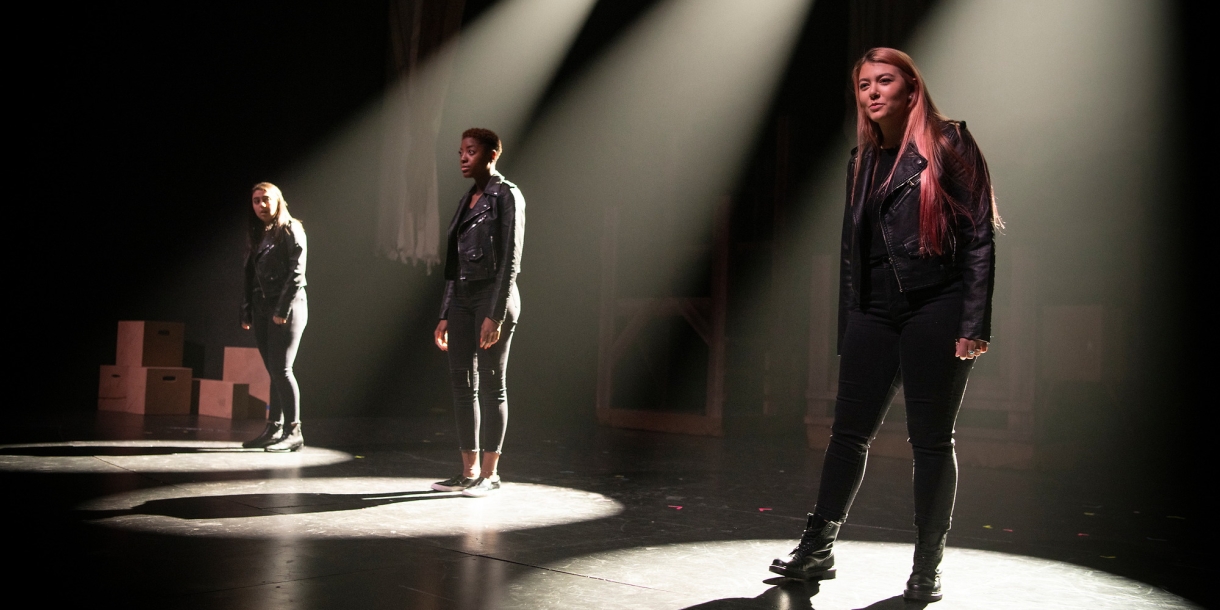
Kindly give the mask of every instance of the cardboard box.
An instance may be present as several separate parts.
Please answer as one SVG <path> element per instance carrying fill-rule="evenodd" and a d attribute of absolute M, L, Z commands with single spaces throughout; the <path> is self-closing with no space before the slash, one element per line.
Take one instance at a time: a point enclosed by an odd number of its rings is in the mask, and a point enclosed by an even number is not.
<path fill-rule="evenodd" d="M 189 415 L 191 411 L 191 390 L 192 386 L 191 369 L 183 367 L 149 367 L 103 366 L 99 386 L 99 410 L 120 411 L 145 415 L 164 414 Z M 125 378 L 124 389 L 119 389 L 119 382 Z M 124 396 L 113 395 L 126 392 Z M 103 397 L 102 392 L 111 395 Z"/>
<path fill-rule="evenodd" d="M 248 395 L 248 384 L 208 379 L 195 379 L 198 386 L 198 415 L 234 419 L 265 419 L 265 403 Z"/>
<path fill-rule="evenodd" d="M 130 373 L 130 367 L 111 365 L 101 365 L 99 376 L 99 389 L 98 394 L 99 398 L 114 399 L 125 399 L 128 394 L 128 385 Z"/>
<path fill-rule="evenodd" d="M 270 403 L 270 379 L 261 356 L 257 348 L 231 347 L 225 347 L 223 366 L 223 380 L 229 382 L 247 384 L 249 395 L 262 401 L 264 405 Z"/>
<path fill-rule="evenodd" d="M 116 365 L 134 367 L 181 367 L 183 362 L 184 334 L 184 324 L 175 322 L 131 321 L 119 321 L 118 326 L 118 333 L 116 349 Z"/>

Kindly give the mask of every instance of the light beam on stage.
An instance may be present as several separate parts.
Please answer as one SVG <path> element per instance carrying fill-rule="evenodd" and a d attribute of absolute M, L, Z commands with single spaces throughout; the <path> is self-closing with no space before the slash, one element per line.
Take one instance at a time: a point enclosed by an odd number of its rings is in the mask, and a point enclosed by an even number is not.
<path fill-rule="evenodd" d="M 306 159 L 280 183 L 310 236 L 311 321 L 303 339 L 298 371 L 306 404 L 321 404 L 332 413 L 364 408 L 367 397 L 378 395 L 374 385 L 396 377 L 409 389 L 418 371 L 386 368 L 390 362 L 401 366 L 402 358 L 389 357 L 394 351 L 418 354 L 431 348 L 428 334 L 404 337 L 401 329 L 416 327 L 416 319 L 435 319 L 441 295 L 438 281 L 374 259 L 373 234 L 388 229 L 391 234 L 410 234 L 397 240 L 404 260 L 440 263 L 442 234 L 453 206 L 467 185 L 460 182 L 455 153 L 462 129 L 476 125 L 503 129 L 506 136 L 518 132 L 592 8 L 592 0 L 510 0 L 497 5 L 418 65 L 407 79 L 390 87 L 381 101 Z M 414 226 L 385 214 L 388 198 L 409 197 Z"/>
<path fill-rule="evenodd" d="M 614 205 L 649 212 L 653 218 L 691 216 L 690 221 L 676 223 L 680 234 L 650 236 L 669 242 L 682 242 L 701 232 L 699 221 L 708 219 L 719 197 L 733 186 L 811 3 L 807 0 L 780 0 L 764 3 L 743 3 L 730 0 L 670 0 L 653 8 L 585 73 L 574 80 L 543 113 L 521 152 L 505 160 L 522 182 L 532 185 L 532 198 L 543 203 L 543 213 L 572 216 L 577 231 L 600 230 L 601 210 Z M 557 236 L 539 236 L 539 240 L 555 240 Z M 654 233 L 663 227 L 651 225 Z"/>
<path fill-rule="evenodd" d="M 1176 108 L 1173 94 L 1172 11 L 1169 4 L 1136 0 L 1084 0 L 1065 3 L 1046 0 L 1023 2 L 949 0 L 941 3 L 911 41 L 910 50 L 920 64 L 939 107 L 950 117 L 966 120 L 988 158 L 1003 216 L 1010 221 L 1012 241 L 1032 245 L 1056 263 L 1043 269 L 1052 290 L 1076 293 L 1076 298 L 1107 300 L 1137 284 L 1156 237 L 1148 234 L 1168 211 L 1162 202 L 1173 190 L 1164 177 L 1171 175 Z"/>
<path fill-rule="evenodd" d="M 1000 240 L 1005 252 L 1011 243 L 1037 246 L 1057 263 L 1048 272 L 1059 276 L 1061 284 L 1085 284 L 1094 292 L 1139 268 L 1143 221 L 1156 212 L 1163 191 L 1155 176 L 1166 167 L 1174 133 L 1173 80 L 1169 8 L 1154 2 L 1093 0 L 1065 3 L 1043 0 L 1024 2 L 944 0 L 928 17 L 905 48 L 920 66 L 937 106 L 950 118 L 966 121 L 988 160 L 1001 213 L 1011 228 Z M 847 137 L 829 148 L 806 201 L 819 209 L 816 238 L 831 250 L 837 249 L 848 151 L 854 146 L 854 118 Z"/>
<path fill-rule="evenodd" d="M 580 74 L 564 84 L 541 110 L 523 142 L 500 163 L 509 178 L 523 185 L 528 207 L 528 227 L 521 282 L 524 316 L 546 321 L 533 334 L 522 331 L 514 341 L 516 368 L 532 378 L 586 379 L 596 371 L 598 277 L 601 272 L 600 243 L 606 230 L 606 210 L 619 208 L 619 285 L 622 296 L 674 296 L 690 289 L 711 272 L 710 246 L 714 211 L 735 186 L 812 3 L 808 0 L 777 0 L 758 4 L 725 0 L 665 0 L 643 14 Z M 588 408 L 594 398 L 573 384 L 556 384 L 536 394 L 541 399 Z"/>

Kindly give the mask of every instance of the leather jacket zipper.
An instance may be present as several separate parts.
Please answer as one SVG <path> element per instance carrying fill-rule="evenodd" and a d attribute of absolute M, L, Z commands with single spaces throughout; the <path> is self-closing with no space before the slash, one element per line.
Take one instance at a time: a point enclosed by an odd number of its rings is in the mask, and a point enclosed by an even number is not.
<path fill-rule="evenodd" d="M 882 237 L 888 254 L 890 258 L 890 265 L 901 293 L 905 291 L 895 262 L 895 258 L 889 237 L 888 227 L 885 222 L 884 213 L 879 207 L 878 214 L 881 216 L 879 224 L 882 229 Z M 909 187 L 914 188 L 915 184 L 915 179 L 919 176 L 918 172 L 900 184 L 898 188 L 894 190 L 886 200 L 890 200 L 904 187 Z M 881 205 L 885 205 L 885 200 L 883 200 Z"/>

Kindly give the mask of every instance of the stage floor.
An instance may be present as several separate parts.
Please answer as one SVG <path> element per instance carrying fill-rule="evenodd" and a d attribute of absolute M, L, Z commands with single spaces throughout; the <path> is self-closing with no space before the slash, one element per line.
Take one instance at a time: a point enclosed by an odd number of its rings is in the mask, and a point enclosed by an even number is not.
<path fill-rule="evenodd" d="M 288 455 L 242 450 L 237 442 L 256 435 L 261 424 L 206 418 L 102 413 L 9 419 L 0 429 L 0 483 L 4 490 L 10 591 L 25 589 L 47 603 L 119 601 L 127 606 L 169 608 L 521 608 L 756 608 L 877 609 L 923 607 L 900 599 L 912 552 L 910 462 L 874 457 L 837 551 L 838 578 L 815 586 L 772 577 L 766 565 L 792 548 L 813 503 L 822 456 L 803 447 L 803 432 L 713 439 L 588 427 L 512 422 L 501 469 L 506 486 L 495 496 L 479 500 L 429 491 L 428 484 L 458 472 L 451 416 L 306 420 L 307 450 Z M 1200 608 L 1211 573 L 1197 541 L 1206 525 L 1173 500 L 1140 495 L 1116 473 L 1045 473 L 963 468 L 953 530 L 944 564 L 945 599 L 934 610 L 965 608 Z"/>

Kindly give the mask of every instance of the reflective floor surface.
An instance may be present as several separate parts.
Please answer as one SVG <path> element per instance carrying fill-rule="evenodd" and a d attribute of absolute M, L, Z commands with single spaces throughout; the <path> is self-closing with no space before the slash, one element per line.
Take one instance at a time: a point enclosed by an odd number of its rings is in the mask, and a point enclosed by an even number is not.
<path fill-rule="evenodd" d="M 456 474 L 457 462 L 450 417 L 318 420 L 305 423 L 307 449 L 297 454 L 273 454 L 239 448 L 261 425 L 208 418 L 134 416 L 110 413 L 15 419 L 0 430 L 0 480 L 5 491 L 6 554 L 18 564 L 4 573 L 14 586 L 46 594 L 51 607 L 111 600 L 133 607 L 254 609 L 285 608 L 657 608 L 895 609 L 924 607 L 900 599 L 912 552 L 910 461 L 875 457 L 836 552 L 839 578 L 814 585 L 775 578 L 765 566 L 791 549 L 813 504 L 821 458 L 794 435 L 712 439 L 576 426 L 519 425 L 511 430 L 502 465 L 502 492 L 480 500 L 430 490 L 429 483 Z M 1209 567 L 1190 542 L 1204 525 L 1182 508 L 1133 495 L 1120 484 L 1090 475 L 963 468 L 955 522 L 943 567 L 945 596 L 933 609 L 982 608 L 1203 608 Z"/>

